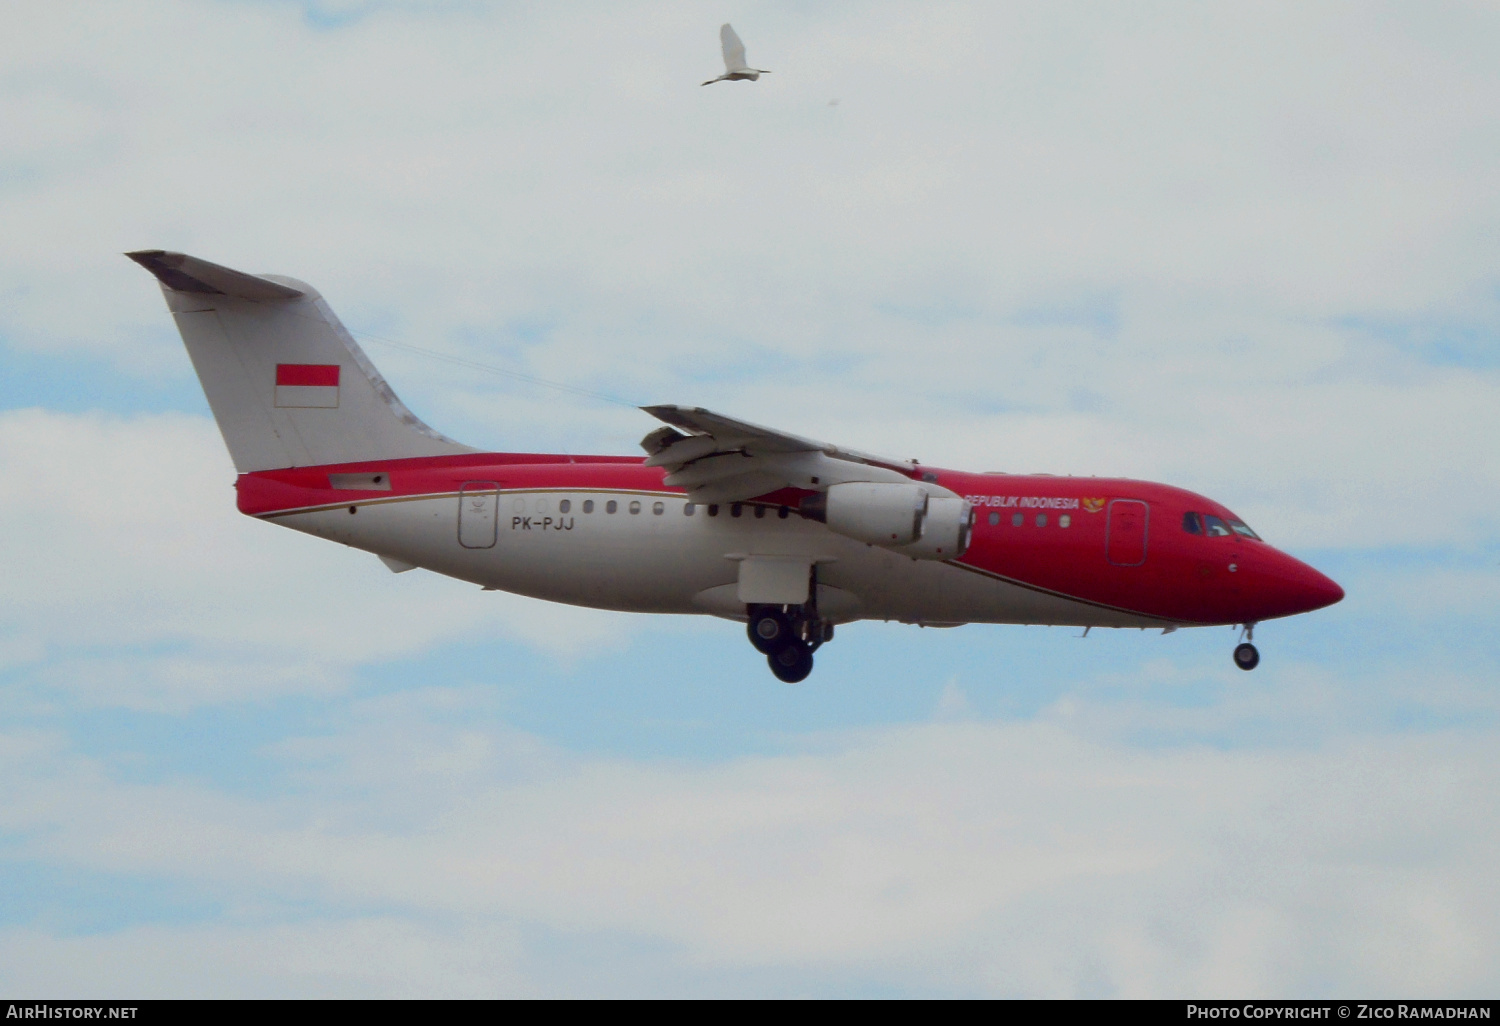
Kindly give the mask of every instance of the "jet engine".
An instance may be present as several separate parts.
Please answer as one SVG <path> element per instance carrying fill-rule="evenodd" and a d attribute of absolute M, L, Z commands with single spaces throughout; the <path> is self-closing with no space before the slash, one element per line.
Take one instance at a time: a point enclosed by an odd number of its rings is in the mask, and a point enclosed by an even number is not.
<path fill-rule="evenodd" d="M 802 501 L 799 511 L 806 518 L 825 523 L 832 531 L 857 540 L 901 552 L 915 558 L 945 560 L 959 558 L 968 547 L 972 523 L 972 506 L 962 498 L 930 495 L 920 484 L 851 482 L 831 485 L 825 492 L 809 496 Z"/>

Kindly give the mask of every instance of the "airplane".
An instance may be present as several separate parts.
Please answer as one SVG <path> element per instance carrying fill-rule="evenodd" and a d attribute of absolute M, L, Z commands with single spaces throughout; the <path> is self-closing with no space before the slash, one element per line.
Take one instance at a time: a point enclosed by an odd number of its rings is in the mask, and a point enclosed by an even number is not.
<path fill-rule="evenodd" d="M 558 602 L 619 611 L 712 615 L 745 623 L 749 640 L 780 680 L 796 684 L 811 674 L 814 653 L 840 625 L 867 618 L 936 627 L 984 623 L 1127 628 L 1240 627 L 1233 663 L 1245 671 L 1257 667 L 1256 624 L 1329 606 L 1345 595 L 1335 581 L 1264 541 L 1232 511 L 1205 496 L 1164 484 L 1112 478 L 962 472 L 848 449 L 679 404 L 642 407 L 664 424 L 643 438 L 644 457 L 485 452 L 451 440 L 409 412 L 314 287 L 286 276 L 248 274 L 181 253 L 146 250 L 125 254 L 156 276 L 236 469 L 237 509 L 250 516 L 376 554 L 396 574 L 420 567 L 483 587 Z"/>

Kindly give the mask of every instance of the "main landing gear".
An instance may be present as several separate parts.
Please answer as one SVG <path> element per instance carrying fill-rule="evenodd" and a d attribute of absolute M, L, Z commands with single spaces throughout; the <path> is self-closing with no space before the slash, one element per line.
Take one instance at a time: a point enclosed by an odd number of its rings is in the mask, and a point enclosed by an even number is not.
<path fill-rule="evenodd" d="M 1234 649 L 1233 658 L 1236 666 L 1245 671 L 1256 669 L 1260 660 L 1258 650 L 1252 642 L 1254 623 L 1246 624 L 1242 636 L 1246 639 Z"/>
<path fill-rule="evenodd" d="M 806 679 L 813 669 L 813 653 L 825 642 L 833 638 L 834 625 L 817 617 L 816 612 L 809 604 L 797 606 L 753 605 L 747 606 L 748 618 L 747 632 L 752 645 L 766 656 L 772 673 L 785 683 L 798 683 Z"/>

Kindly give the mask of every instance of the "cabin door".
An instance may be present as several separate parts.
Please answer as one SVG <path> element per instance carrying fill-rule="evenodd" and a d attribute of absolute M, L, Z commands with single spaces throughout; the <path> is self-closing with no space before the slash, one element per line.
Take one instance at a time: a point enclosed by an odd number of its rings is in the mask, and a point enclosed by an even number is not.
<path fill-rule="evenodd" d="M 1119 566 L 1140 566 L 1146 560 L 1149 516 L 1149 509 L 1146 503 L 1138 500 L 1116 499 L 1109 502 L 1107 524 L 1106 547 L 1108 563 Z"/>
<path fill-rule="evenodd" d="M 459 493 L 458 540 L 462 547 L 472 549 L 494 548 L 497 540 L 499 482 L 470 481 L 463 484 Z"/>

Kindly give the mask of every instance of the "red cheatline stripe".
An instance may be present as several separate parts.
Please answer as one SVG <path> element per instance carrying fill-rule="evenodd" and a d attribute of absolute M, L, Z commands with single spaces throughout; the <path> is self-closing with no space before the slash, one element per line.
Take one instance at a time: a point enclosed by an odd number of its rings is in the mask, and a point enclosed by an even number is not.
<path fill-rule="evenodd" d="M 338 386 L 340 365 L 278 364 L 276 368 L 276 386 Z"/>

